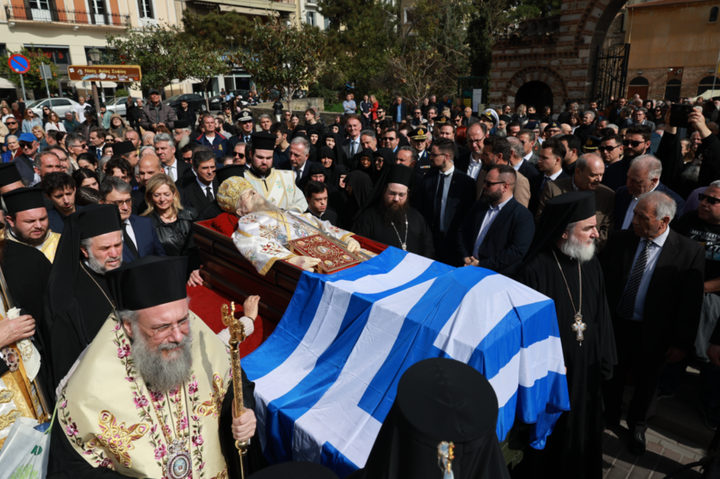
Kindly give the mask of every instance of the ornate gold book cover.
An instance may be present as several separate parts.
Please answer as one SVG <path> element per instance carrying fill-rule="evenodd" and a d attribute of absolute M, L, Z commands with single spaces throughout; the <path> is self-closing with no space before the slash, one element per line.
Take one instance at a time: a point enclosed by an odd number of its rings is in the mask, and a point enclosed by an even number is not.
<path fill-rule="evenodd" d="M 316 258 L 322 260 L 317 266 L 319 273 L 330 274 L 355 265 L 361 262 L 354 255 L 341 246 L 320 235 L 313 235 L 288 242 L 290 249 L 294 254 Z"/>

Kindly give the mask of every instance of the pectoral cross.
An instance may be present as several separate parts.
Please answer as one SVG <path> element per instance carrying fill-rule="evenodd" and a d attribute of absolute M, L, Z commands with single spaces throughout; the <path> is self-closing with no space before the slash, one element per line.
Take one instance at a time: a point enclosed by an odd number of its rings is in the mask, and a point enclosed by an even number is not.
<path fill-rule="evenodd" d="M 574 332 L 576 332 L 576 339 L 582 346 L 582 341 L 584 340 L 584 336 L 583 331 L 586 330 L 587 325 L 582 321 L 582 313 L 576 313 L 574 318 L 575 322 L 571 327 Z"/>
<path fill-rule="evenodd" d="M 444 441 L 438 444 L 438 465 L 443 472 L 443 479 L 454 479 L 454 474 L 452 468 L 452 462 L 454 458 L 454 442 L 448 442 Z"/>

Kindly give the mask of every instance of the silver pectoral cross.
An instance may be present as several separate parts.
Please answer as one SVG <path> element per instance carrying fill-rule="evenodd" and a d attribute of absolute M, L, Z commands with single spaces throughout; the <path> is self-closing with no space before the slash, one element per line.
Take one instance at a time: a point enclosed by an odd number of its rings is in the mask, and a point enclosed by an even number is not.
<path fill-rule="evenodd" d="M 582 346 L 582 341 L 584 340 L 584 336 L 583 331 L 586 330 L 587 325 L 582 321 L 583 318 L 581 312 L 575 313 L 574 322 L 571 327 L 574 332 L 576 332 L 576 339 Z"/>

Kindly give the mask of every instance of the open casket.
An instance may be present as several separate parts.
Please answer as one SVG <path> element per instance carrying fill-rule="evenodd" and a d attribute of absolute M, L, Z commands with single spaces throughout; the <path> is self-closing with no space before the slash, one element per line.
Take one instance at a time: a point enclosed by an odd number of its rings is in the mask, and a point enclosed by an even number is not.
<path fill-rule="evenodd" d="M 238 252 L 231 238 L 235 224 L 230 221 L 205 220 L 194 224 L 194 240 L 199 249 L 203 267 L 201 274 L 206 285 L 237 301 L 243 301 L 247 296 L 255 294 L 260 296 L 259 314 L 274 323 L 278 323 L 290 302 L 299 278 L 303 270 L 285 261 L 277 261 L 264 276 L 259 274 L 250 262 Z M 357 235 L 353 237 L 360 242 L 362 248 L 378 254 L 385 250 L 387 246 Z"/>

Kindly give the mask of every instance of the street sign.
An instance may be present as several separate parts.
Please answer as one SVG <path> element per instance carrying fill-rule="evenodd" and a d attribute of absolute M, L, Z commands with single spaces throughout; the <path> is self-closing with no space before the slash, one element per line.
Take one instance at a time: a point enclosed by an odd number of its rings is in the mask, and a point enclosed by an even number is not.
<path fill-rule="evenodd" d="M 135 82 L 140 81 L 142 77 L 140 65 L 104 65 L 98 66 L 76 65 L 70 65 L 68 68 L 68 75 L 70 80 L 75 81 L 102 81 L 125 82 Z"/>
<path fill-rule="evenodd" d="M 50 65 L 44 63 L 40 65 L 40 69 L 41 79 L 52 79 L 52 71 Z"/>
<path fill-rule="evenodd" d="M 28 72 L 30 68 L 30 61 L 24 56 L 20 54 L 12 54 L 8 60 L 8 64 L 11 70 L 16 73 L 20 74 L 24 74 Z"/>

